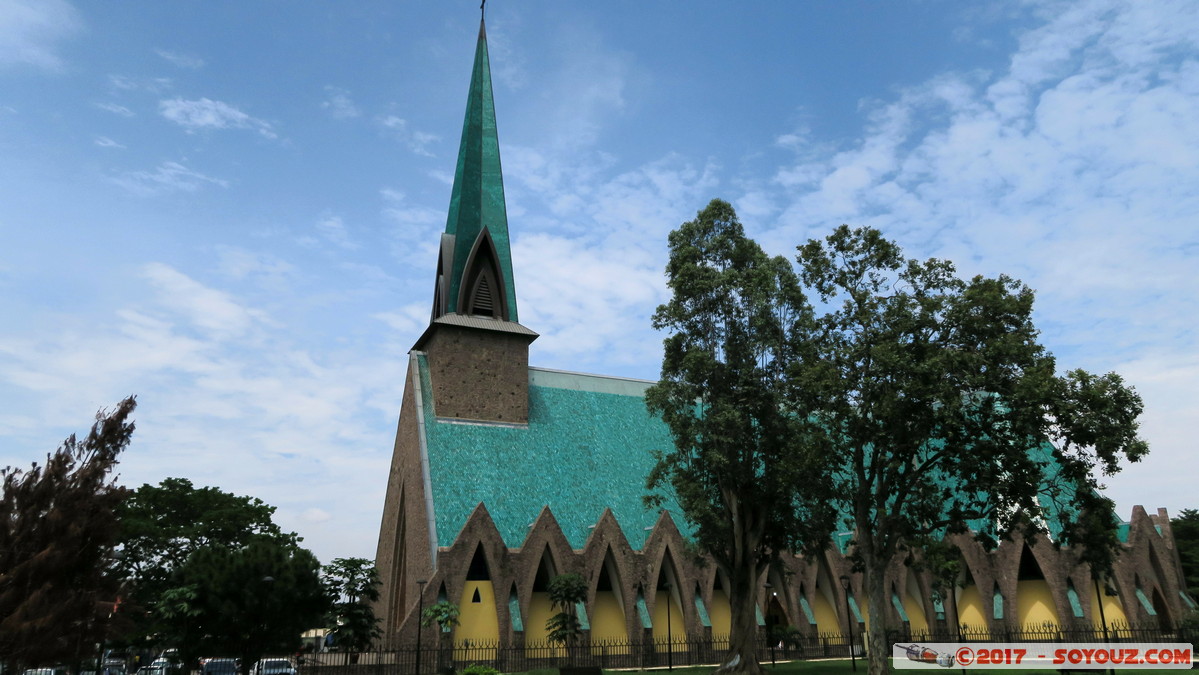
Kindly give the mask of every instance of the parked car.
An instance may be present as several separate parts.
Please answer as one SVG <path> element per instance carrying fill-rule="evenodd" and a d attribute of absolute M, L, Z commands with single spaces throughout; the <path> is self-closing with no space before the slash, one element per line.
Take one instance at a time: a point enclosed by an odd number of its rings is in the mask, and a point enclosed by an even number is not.
<path fill-rule="evenodd" d="M 201 668 L 201 675 L 236 675 L 240 671 L 238 660 L 230 658 L 212 658 L 203 660 Z"/>
<path fill-rule="evenodd" d="M 260 660 L 255 666 L 254 671 L 254 675 L 297 675 L 297 670 L 293 664 L 287 659 L 276 658 Z"/>

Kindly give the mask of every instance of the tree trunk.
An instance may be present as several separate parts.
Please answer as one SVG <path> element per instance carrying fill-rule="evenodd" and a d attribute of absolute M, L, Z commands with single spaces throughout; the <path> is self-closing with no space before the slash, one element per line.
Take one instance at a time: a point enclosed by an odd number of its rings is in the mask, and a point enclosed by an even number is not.
<path fill-rule="evenodd" d="M 885 584 L 885 563 L 881 566 L 869 556 L 864 556 L 864 581 L 869 601 L 868 613 L 870 621 L 870 625 L 867 635 L 867 644 L 868 670 L 869 675 L 888 675 L 891 651 L 891 646 L 887 641 L 886 630 L 887 626 L 886 617 L 887 602 Z"/>
<path fill-rule="evenodd" d="M 757 658 L 757 649 L 758 627 L 756 619 L 757 581 L 759 576 L 757 566 L 745 560 L 738 560 L 729 571 L 731 588 L 730 599 L 730 623 L 729 652 L 718 672 L 754 675 L 761 675 L 762 669 Z"/>

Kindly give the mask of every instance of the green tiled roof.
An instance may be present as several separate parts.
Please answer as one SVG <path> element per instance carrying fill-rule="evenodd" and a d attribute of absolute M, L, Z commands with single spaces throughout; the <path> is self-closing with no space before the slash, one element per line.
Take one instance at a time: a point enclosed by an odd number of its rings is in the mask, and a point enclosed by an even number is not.
<path fill-rule="evenodd" d="M 644 507 L 645 479 L 654 464 L 653 451 L 671 449 L 673 442 L 664 423 L 648 414 L 643 396 L 649 381 L 529 368 L 529 421 L 527 425 L 475 423 L 435 418 L 426 358 L 418 354 L 425 430 L 438 546 L 450 546 L 477 505 L 483 502 L 508 547 L 519 547 L 544 506 L 548 506 L 572 548 L 581 549 L 606 507 L 611 509 L 631 547 L 639 550 L 660 514 Z M 1059 505 L 1042 499 L 1046 525 L 1055 541 L 1060 535 Z M 1051 464 L 1049 480 L 1055 479 L 1051 447 L 1046 444 L 1029 450 L 1037 459 Z M 844 530 L 833 535 L 833 543 L 845 555 L 854 533 Z M 685 536 L 693 530 L 680 513 L 672 513 L 672 520 Z M 968 526 L 978 532 L 992 525 L 985 521 L 969 521 Z M 1119 528 L 1120 541 L 1127 541 L 1127 523 Z"/>
<path fill-rule="evenodd" d="M 672 441 L 664 424 L 647 413 L 643 393 L 651 382 L 530 369 L 528 426 L 461 422 L 435 418 L 426 358 L 418 354 L 427 449 L 438 545 L 450 546 L 477 504 L 484 502 L 507 547 L 520 547 L 543 506 L 549 507 L 572 548 L 581 548 L 606 507 L 611 509 L 633 549 L 640 549 L 660 514 L 643 506 L 644 481 L 653 464 L 652 451 L 669 449 Z M 672 513 L 673 522 L 686 534 L 690 531 L 682 517 Z"/>

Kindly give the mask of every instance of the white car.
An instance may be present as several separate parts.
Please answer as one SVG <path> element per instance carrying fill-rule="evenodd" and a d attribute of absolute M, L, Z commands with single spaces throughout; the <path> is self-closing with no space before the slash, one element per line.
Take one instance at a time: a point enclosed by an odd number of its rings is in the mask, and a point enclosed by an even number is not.
<path fill-rule="evenodd" d="M 297 675 L 297 670 L 293 664 L 287 659 L 275 658 L 273 659 L 264 659 L 257 662 L 253 671 L 254 675 Z"/>

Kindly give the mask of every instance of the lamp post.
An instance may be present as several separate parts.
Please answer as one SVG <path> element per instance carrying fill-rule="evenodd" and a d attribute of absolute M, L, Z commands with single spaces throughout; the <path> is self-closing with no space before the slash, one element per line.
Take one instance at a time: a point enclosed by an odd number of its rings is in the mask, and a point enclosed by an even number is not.
<path fill-rule="evenodd" d="M 772 669 L 776 666 L 775 639 L 775 635 L 771 634 L 774 624 L 770 621 L 771 615 L 771 600 L 778 594 L 771 592 L 772 584 L 768 581 L 763 585 L 768 594 L 766 602 L 767 636 L 770 645 Z"/>
<path fill-rule="evenodd" d="M 1102 625 L 1105 644 L 1109 642 L 1109 636 L 1103 604 L 1105 588 L 1102 592 L 1101 589 L 1098 576 L 1093 576 L 1093 580 L 1096 593 L 1096 599 L 1098 606 Z M 1110 670 L 1109 673 L 1114 673 L 1114 670 Z"/>
<path fill-rule="evenodd" d="M 418 585 L 418 590 L 417 643 L 415 667 L 415 675 L 420 675 L 421 671 L 422 642 L 423 604 L 423 589 L 428 580 L 423 579 L 415 581 Z"/>
<path fill-rule="evenodd" d="M 273 595 L 273 591 L 275 580 L 273 576 L 268 575 L 262 577 L 261 581 L 265 590 L 264 595 L 264 599 L 260 606 L 263 610 L 262 621 L 262 637 L 266 642 L 269 648 L 272 644 L 270 630 L 270 606 Z M 259 654 L 259 660 L 266 654 Z M 254 669 L 257 670 L 257 664 Z"/>
<path fill-rule="evenodd" d="M 671 604 L 672 584 L 668 582 L 663 585 L 667 593 L 666 603 L 667 621 L 667 633 L 668 671 L 673 671 L 673 647 L 672 632 L 671 611 L 670 602 Z"/>
<path fill-rule="evenodd" d="M 848 632 L 848 638 L 851 661 L 853 671 L 856 672 L 856 659 L 852 626 L 852 617 L 849 600 L 850 578 L 846 575 L 842 575 L 839 579 L 845 595 L 846 617 Z"/>

